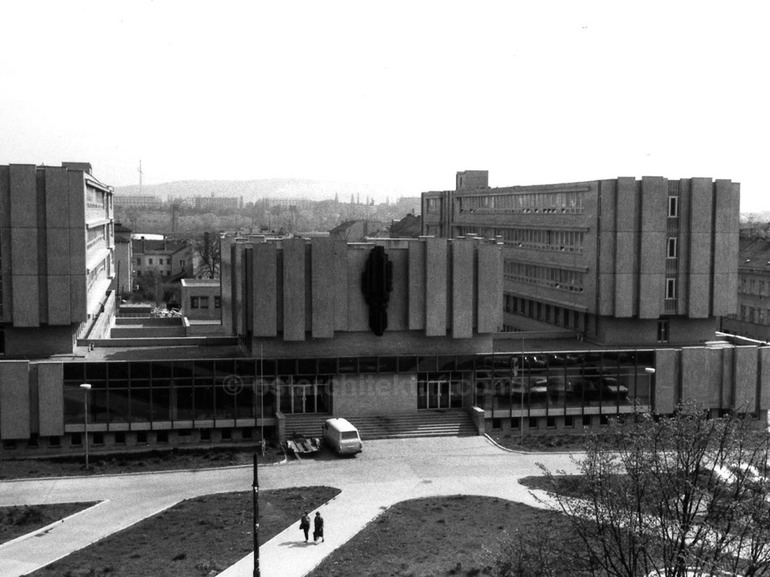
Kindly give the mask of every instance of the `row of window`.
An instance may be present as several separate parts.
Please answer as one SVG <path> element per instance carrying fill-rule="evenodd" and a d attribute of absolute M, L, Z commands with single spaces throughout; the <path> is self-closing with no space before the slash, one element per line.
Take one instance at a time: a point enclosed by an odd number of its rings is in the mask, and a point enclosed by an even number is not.
<path fill-rule="evenodd" d="M 584 274 L 580 272 L 558 268 L 524 263 L 510 260 L 506 260 L 504 264 L 504 277 L 509 280 L 542 286 L 573 292 L 583 292 L 583 286 Z"/>
<path fill-rule="evenodd" d="M 481 236 L 488 239 L 500 239 L 504 244 L 522 248 L 583 253 L 584 232 L 578 231 L 520 228 L 499 228 L 464 226 L 455 226 L 455 236 Z"/>
<path fill-rule="evenodd" d="M 107 273 L 108 261 L 109 257 L 98 264 L 93 270 L 89 271 L 88 276 L 88 290 L 90 290 L 93 284 L 101 278 L 107 278 Z"/>
<path fill-rule="evenodd" d="M 91 249 L 95 245 L 101 242 L 104 242 L 106 234 L 106 225 L 103 225 L 87 229 L 87 249 Z"/>
<path fill-rule="evenodd" d="M 752 306 L 740 305 L 740 313 L 739 320 L 752 323 L 765 325 L 766 324 L 770 324 L 770 309 L 750 307 Z"/>
<path fill-rule="evenodd" d="M 516 297 L 507 293 L 504 296 L 504 311 L 509 313 L 516 314 L 565 328 L 578 329 L 583 325 L 583 313 L 573 310 L 533 300 Z"/>
<path fill-rule="evenodd" d="M 752 278 L 748 279 L 742 276 L 739 280 L 739 293 L 756 295 L 761 296 L 768 296 L 768 290 L 770 287 L 770 282 L 765 282 L 767 281 Z"/>
<path fill-rule="evenodd" d="M 584 192 L 544 192 L 542 193 L 515 193 L 459 197 L 459 212 L 478 212 L 537 213 L 549 214 L 556 213 L 583 213 Z"/>
<path fill-rule="evenodd" d="M 190 309 L 209 309 L 209 300 L 210 300 L 208 296 L 190 296 Z M 213 296 L 214 309 L 221 309 L 221 296 Z"/>
<path fill-rule="evenodd" d="M 172 265 L 172 261 L 171 257 L 145 257 L 147 260 L 147 266 L 160 265 Z M 136 262 L 137 266 L 143 266 L 143 257 L 137 257 Z M 185 260 L 180 260 L 180 266 L 183 267 L 185 266 Z"/>

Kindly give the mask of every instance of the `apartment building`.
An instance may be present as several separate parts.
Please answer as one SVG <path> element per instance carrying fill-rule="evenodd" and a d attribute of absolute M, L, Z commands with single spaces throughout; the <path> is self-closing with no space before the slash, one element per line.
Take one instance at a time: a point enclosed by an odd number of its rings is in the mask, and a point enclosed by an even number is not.
<path fill-rule="evenodd" d="M 661 177 L 631 177 L 562 184 L 489 188 L 487 171 L 457 172 L 455 190 L 424 193 L 422 197 L 423 234 L 437 237 L 494 239 L 504 247 L 504 331 L 572 331 L 581 340 L 610 345 L 700 344 L 713 340 L 719 317 L 736 312 L 739 205 L 739 183 L 701 178 L 669 180 Z"/>
<path fill-rule="evenodd" d="M 722 318 L 721 329 L 726 332 L 739 335 L 766 342 L 770 341 L 770 239 L 755 238 L 741 238 L 741 246 L 738 261 L 738 309 L 735 314 Z"/>
<path fill-rule="evenodd" d="M 0 166 L 0 354 L 8 358 L 45 356 L 73 352 L 78 338 L 101 334 L 107 330 L 109 313 L 114 306 L 114 295 L 109 291 L 114 274 L 113 190 L 94 177 L 89 163 L 64 162 L 61 167 L 14 164 Z"/>

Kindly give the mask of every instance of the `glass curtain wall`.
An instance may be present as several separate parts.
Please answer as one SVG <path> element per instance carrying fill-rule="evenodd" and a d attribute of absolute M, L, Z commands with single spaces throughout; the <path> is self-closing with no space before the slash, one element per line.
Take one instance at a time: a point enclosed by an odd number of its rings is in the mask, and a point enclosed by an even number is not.
<path fill-rule="evenodd" d="M 605 414 L 633 412 L 650 406 L 652 399 L 652 375 L 646 369 L 654 367 L 654 351 L 618 351 L 582 352 L 527 353 L 517 354 L 491 355 L 478 359 L 475 374 L 475 404 L 486 411 L 507 412 L 512 415 L 561 415 L 575 413 L 575 409 Z"/>

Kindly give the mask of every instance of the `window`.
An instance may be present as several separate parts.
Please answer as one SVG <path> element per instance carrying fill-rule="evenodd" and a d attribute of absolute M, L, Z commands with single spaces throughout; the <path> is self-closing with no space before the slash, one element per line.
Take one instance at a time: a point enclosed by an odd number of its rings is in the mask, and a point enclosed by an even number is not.
<path fill-rule="evenodd" d="M 199 297 L 193 296 L 191 297 L 190 298 L 190 303 L 191 309 L 196 309 L 200 308 Z"/>
<path fill-rule="evenodd" d="M 214 308 L 216 309 L 220 309 L 221 307 L 221 296 L 214 296 Z"/>
<path fill-rule="evenodd" d="M 183 259 L 179 261 L 179 264 L 181 268 L 185 267 L 186 261 Z"/>
<path fill-rule="evenodd" d="M 662 319 L 658 321 L 657 334 L 657 341 L 663 343 L 669 342 L 669 330 L 670 328 L 668 319 Z"/>
<path fill-rule="evenodd" d="M 678 212 L 679 197 L 675 196 L 669 196 L 668 203 L 668 216 L 674 218 L 679 216 Z"/>
<path fill-rule="evenodd" d="M 676 283 L 676 279 L 666 279 L 666 299 L 677 299 Z"/>
<path fill-rule="evenodd" d="M 142 264 L 142 259 L 143 258 L 139 257 L 136 259 L 137 263 L 136 261 L 137 266 L 141 266 Z"/>
<path fill-rule="evenodd" d="M 141 270 L 137 270 L 136 273 L 137 276 L 142 276 L 142 272 Z"/>
<path fill-rule="evenodd" d="M 201 296 L 200 299 L 200 308 L 203 308 L 208 309 L 209 307 L 209 300 L 208 296 Z"/>
<path fill-rule="evenodd" d="M 673 259 L 678 257 L 678 245 L 676 237 L 669 237 L 667 243 L 667 258 Z"/>
<path fill-rule="evenodd" d="M 170 257 L 166 259 L 166 263 L 167 265 L 171 265 L 172 263 L 172 261 Z"/>
<path fill-rule="evenodd" d="M 151 258 L 148 259 L 148 264 L 151 265 L 153 264 L 153 259 Z"/>

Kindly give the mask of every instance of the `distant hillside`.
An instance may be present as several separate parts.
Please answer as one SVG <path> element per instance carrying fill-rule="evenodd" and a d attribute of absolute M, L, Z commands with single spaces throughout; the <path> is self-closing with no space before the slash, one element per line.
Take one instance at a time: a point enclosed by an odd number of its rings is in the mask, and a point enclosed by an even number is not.
<path fill-rule="evenodd" d="M 312 200 L 334 199 L 336 193 L 339 202 L 350 202 L 352 194 L 356 197 L 355 201 L 364 203 L 368 197 L 374 199 L 377 204 L 389 199 L 391 204 L 403 196 L 419 196 L 421 191 L 376 185 L 319 181 L 298 179 L 276 179 L 244 181 L 233 180 L 213 181 L 180 181 L 142 186 L 141 194 L 159 197 L 164 200 L 170 197 L 194 197 L 198 196 L 233 197 L 243 197 L 244 202 L 252 202 L 265 198 L 302 198 Z M 115 187 L 115 195 L 139 195 L 139 185 Z"/>

